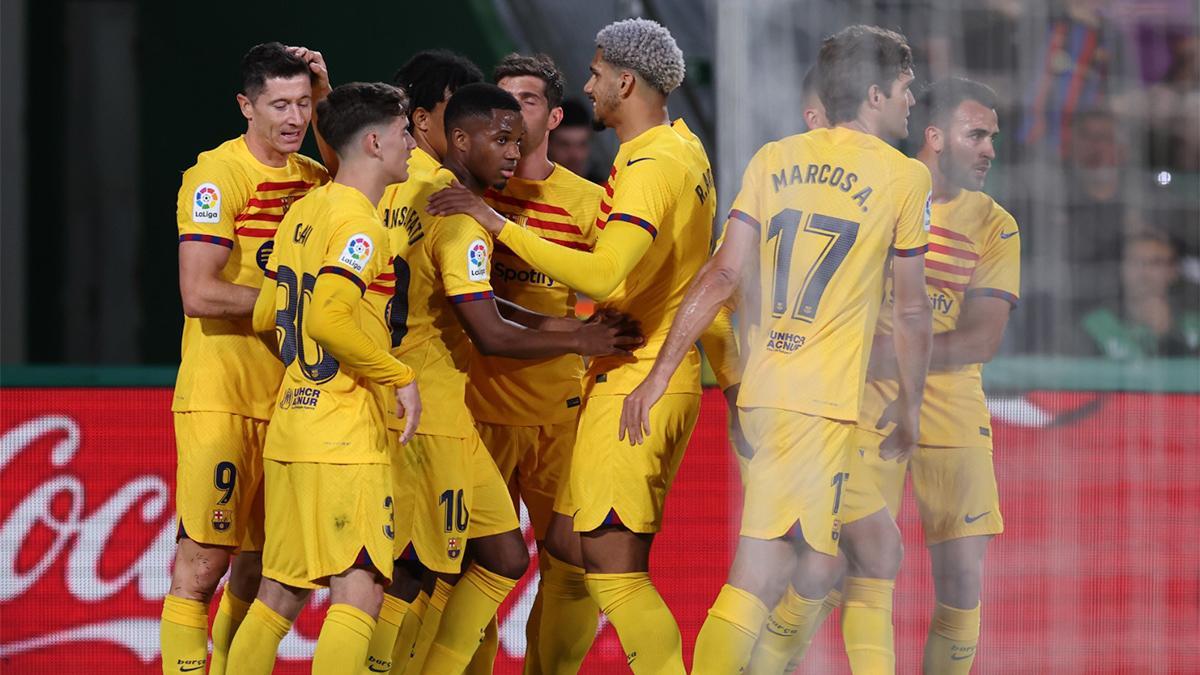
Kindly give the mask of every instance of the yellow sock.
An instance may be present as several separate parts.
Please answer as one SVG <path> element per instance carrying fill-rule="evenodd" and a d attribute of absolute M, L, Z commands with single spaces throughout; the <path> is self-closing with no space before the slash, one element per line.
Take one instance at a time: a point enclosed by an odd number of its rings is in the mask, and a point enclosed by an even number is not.
<path fill-rule="evenodd" d="M 840 593 L 835 590 L 823 601 L 802 597 L 790 585 L 788 590 L 767 619 L 755 646 L 747 672 L 753 675 L 764 675 L 791 672 L 800 661 L 817 630 L 831 611 L 840 603 Z M 829 600 L 836 594 L 835 603 Z"/>
<path fill-rule="evenodd" d="M 464 671 L 464 675 L 489 675 L 493 673 L 495 660 L 499 648 L 497 619 L 494 615 L 492 619 L 486 626 L 482 640 Z"/>
<path fill-rule="evenodd" d="M 349 604 L 339 603 L 330 606 L 323 623 L 316 645 L 311 668 L 312 675 L 360 675 L 377 622 L 369 614 Z"/>
<path fill-rule="evenodd" d="M 453 591 L 454 586 L 438 578 L 429 600 L 422 623 L 418 632 L 407 669 L 407 673 L 420 673 L 423 667 L 432 644 L 441 624 L 444 610 Z"/>
<path fill-rule="evenodd" d="M 523 675 L 541 675 L 539 637 L 541 622 L 542 610 L 544 603 L 546 573 L 549 567 L 548 555 L 542 542 L 539 542 L 538 566 L 539 570 L 539 580 L 536 594 L 527 620 L 525 629 L 526 641 L 525 657 L 523 664 Z M 471 673 L 470 668 L 467 673 Z"/>
<path fill-rule="evenodd" d="M 599 607 L 588 591 L 584 569 L 567 563 L 545 552 L 546 567 L 541 590 L 543 597 L 537 652 L 527 651 L 526 660 L 527 668 L 530 660 L 537 660 L 540 672 L 550 674 L 578 672 L 594 640 L 599 619 Z"/>
<path fill-rule="evenodd" d="M 164 599 L 160 628 L 160 633 L 163 674 L 190 672 L 203 669 L 207 660 L 208 638 L 208 608 L 203 602 L 167 595 Z"/>
<path fill-rule="evenodd" d="M 895 672 L 895 659 L 892 617 L 893 580 L 847 577 L 845 581 L 842 620 L 843 637 L 852 672 L 857 675 L 891 674 Z"/>
<path fill-rule="evenodd" d="M 385 593 L 374 632 L 371 639 L 366 659 L 367 672 L 388 673 L 392 671 L 393 655 L 401 626 L 408 612 L 409 603 Z"/>
<path fill-rule="evenodd" d="M 208 675 L 225 675 L 228 652 L 234 636 L 249 609 L 250 603 L 235 596 L 226 585 L 213 622 L 212 631 L 213 651 Z"/>
<path fill-rule="evenodd" d="M 290 629 L 292 623 L 260 601 L 256 599 L 250 606 L 242 623 L 235 635 L 229 651 L 228 662 L 236 665 L 234 669 L 239 675 L 269 675 L 273 670 L 279 645 Z"/>
<path fill-rule="evenodd" d="M 930 627 L 924 654 L 924 673 L 936 675 L 965 675 L 969 672 L 975 656 L 980 632 L 980 606 L 970 609 L 953 608 L 937 602 Z"/>
<path fill-rule="evenodd" d="M 649 674 L 684 674 L 681 636 L 675 619 L 645 572 L 617 574 L 586 574 L 585 579 L 589 592 L 617 631 L 630 668 L 636 675 Z"/>
<path fill-rule="evenodd" d="M 415 642 L 420 631 L 429 601 L 429 597 L 423 590 L 412 603 L 402 622 L 395 644 L 392 656 L 392 675 L 403 675 L 410 665 L 415 649 Z"/>
<path fill-rule="evenodd" d="M 708 611 L 708 616 L 697 637 L 693 661 L 693 675 L 709 673 L 717 674 L 740 673 L 744 671 L 768 612 L 761 600 L 749 592 L 727 584 L 722 588 L 712 607 Z"/>
<path fill-rule="evenodd" d="M 516 580 L 493 573 L 476 564 L 472 564 L 460 579 L 443 612 L 443 618 L 421 672 L 428 675 L 448 675 L 463 672 L 481 643 L 488 622 L 494 617 L 499 606 L 516 584 Z"/>

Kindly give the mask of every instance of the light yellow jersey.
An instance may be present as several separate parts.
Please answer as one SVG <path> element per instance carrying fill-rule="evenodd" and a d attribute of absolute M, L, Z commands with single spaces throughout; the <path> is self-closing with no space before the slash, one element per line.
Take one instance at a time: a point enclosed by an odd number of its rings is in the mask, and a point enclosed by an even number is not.
<path fill-rule="evenodd" d="M 433 217 L 426 210 L 429 197 L 454 182 L 453 172 L 439 166 L 432 156 L 418 149 L 413 151 L 408 181 L 388 186 L 378 208 L 395 254 L 396 293 L 390 316 L 392 353 L 416 372 L 423 410 L 417 433 L 462 438 L 475 435 L 474 424 L 465 402 L 468 363 L 473 348 L 451 305 L 494 297 L 490 282 L 491 236 L 473 219 L 465 215 Z"/>
<path fill-rule="evenodd" d="M 1020 239 L 1014 218 L 985 193 L 963 190 L 950 202 L 932 204 L 929 249 L 925 262 L 927 289 L 933 308 L 934 334 L 955 330 L 965 301 L 974 296 L 989 296 L 1003 299 L 1016 306 L 1019 296 L 1020 266 Z M 982 387 L 982 364 L 971 364 L 951 371 L 930 371 L 927 377 L 920 424 L 920 444 L 924 446 L 965 447 L 991 447 L 991 425 Z M 884 407 L 898 396 L 898 385 L 894 380 L 868 382 L 860 420 L 860 427 L 873 432 Z M 878 335 L 890 335 L 892 330 L 891 313 L 891 292 L 886 297 L 877 328 Z"/>
<path fill-rule="evenodd" d="M 275 326 L 285 373 L 267 436 L 264 458 L 281 462 L 313 462 L 333 464 L 388 464 L 387 410 L 394 410 L 393 389 L 379 372 L 350 369 L 308 333 L 317 313 L 331 311 L 313 301 L 315 287 L 329 275 L 348 279 L 359 291 L 351 313 L 349 330 L 339 333 L 338 341 L 352 338 L 350 332 L 360 333 L 370 342 L 362 348 L 385 357 L 390 340 L 385 312 L 394 292 L 389 242 L 370 200 L 357 189 L 334 182 L 314 190 L 292 207 L 279 228 L 266 274 L 275 282 Z M 388 356 L 392 372 L 410 373 Z"/>
<path fill-rule="evenodd" d="M 902 256 L 923 254 L 926 248 L 931 177 L 924 164 L 908 158 L 875 136 L 840 127 L 814 130 L 766 144 L 754 156 L 744 174 L 742 187 L 729 216 L 754 227 L 760 232 L 759 281 L 755 306 L 741 306 L 751 326 L 744 349 L 748 355 L 738 402 L 742 408 L 771 407 L 846 421 L 857 420 L 874 329 L 884 288 L 884 270 L 890 252 Z"/>
<path fill-rule="evenodd" d="M 626 395 L 639 385 L 649 373 L 668 334 L 673 319 L 693 278 L 708 257 L 716 199 L 710 164 L 702 144 L 681 119 L 670 125 L 658 125 L 621 145 L 611 170 L 596 225 L 599 229 L 594 256 L 549 245 L 514 224 L 505 225 L 498 239 L 536 268 L 557 279 L 583 278 L 602 250 L 616 269 L 630 269 L 611 293 L 600 299 L 599 306 L 625 312 L 638 321 L 647 343 L 630 357 L 598 357 L 592 360 L 584 380 L 585 396 Z M 665 393 L 700 393 L 700 364 L 698 351 L 693 348 L 671 378 Z M 639 257 L 628 261 L 630 251 L 644 251 Z M 588 286 L 569 281 L 585 292 Z"/>
<path fill-rule="evenodd" d="M 290 155 L 284 168 L 263 165 L 250 152 L 241 136 L 199 155 L 196 163 L 184 173 L 177 200 L 177 222 L 179 241 L 200 241 L 227 247 L 232 251 L 220 275 L 223 281 L 259 289 L 278 223 L 282 220 L 290 205 L 311 189 L 328 181 L 328 174 L 322 165 L 298 154 Z M 181 357 L 172 406 L 174 412 L 206 411 L 231 413 L 263 420 L 269 419 L 283 370 L 279 360 L 254 336 L 250 317 L 234 320 L 185 317 L 182 338 Z"/>
<path fill-rule="evenodd" d="M 467 403 L 475 419 L 481 422 L 518 426 L 537 426 L 557 423 L 575 419 L 579 410 L 584 365 L 581 356 L 570 354 L 539 360 L 524 360 L 484 356 L 475 351 L 471 359 Z M 597 216 L 603 189 L 557 165 L 545 180 L 510 179 L 502 193 L 490 190 L 484 195 L 489 204 L 511 221 L 536 233 L 544 239 L 571 249 L 590 250 L 595 240 Z M 495 245 L 491 278 L 497 296 L 535 312 L 558 317 L 573 316 L 576 299 L 574 291 L 527 264 L 503 244 Z"/>

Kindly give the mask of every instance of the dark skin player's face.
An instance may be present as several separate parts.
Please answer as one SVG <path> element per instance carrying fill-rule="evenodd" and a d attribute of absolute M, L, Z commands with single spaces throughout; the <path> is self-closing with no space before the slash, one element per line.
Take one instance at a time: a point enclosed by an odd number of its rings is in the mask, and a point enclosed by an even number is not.
<path fill-rule="evenodd" d="M 520 112 L 505 110 L 493 110 L 490 117 L 471 117 L 463 121 L 460 128 L 454 129 L 454 150 L 459 156 L 464 166 L 481 187 L 491 187 L 502 190 L 512 176 L 521 157 L 521 140 L 524 134 L 524 123 Z"/>

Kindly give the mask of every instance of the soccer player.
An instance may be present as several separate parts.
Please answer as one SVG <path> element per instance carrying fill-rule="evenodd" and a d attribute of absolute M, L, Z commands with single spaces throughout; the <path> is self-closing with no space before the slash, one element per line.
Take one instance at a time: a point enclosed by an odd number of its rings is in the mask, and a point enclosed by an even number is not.
<path fill-rule="evenodd" d="M 760 290 L 761 303 L 740 305 L 751 325 L 739 409 L 747 438 L 756 451 L 750 463 L 740 537 L 732 570 L 697 638 L 693 673 L 737 673 L 745 667 L 768 612 L 787 592 L 778 628 L 799 633 L 815 620 L 823 600 L 838 578 L 839 505 L 864 383 L 870 342 L 884 286 L 885 261 L 893 254 L 895 347 L 899 379 L 896 429 L 879 444 L 886 458 L 908 454 L 915 446 L 922 391 L 929 357 L 930 311 L 923 278 L 930 177 L 924 165 L 905 157 L 885 142 L 906 136 L 912 75 L 910 50 L 903 36 L 872 26 L 850 26 L 822 42 L 818 69 L 820 93 L 832 126 L 766 144 L 751 160 L 727 222 L 725 240 L 691 288 L 651 374 L 626 401 L 621 430 L 638 440 L 660 412 L 650 413 L 689 346 L 736 289 L 743 269 L 755 269 L 758 277 L 745 283 Z M 890 592 L 899 560 L 899 533 L 885 511 L 877 551 L 862 561 L 862 575 L 847 577 L 844 632 L 852 669 L 857 673 L 892 672 Z"/>
<path fill-rule="evenodd" d="M 574 98 L 561 102 L 562 116 L 561 123 L 550 133 L 547 147 L 550 160 L 569 169 L 575 174 L 589 178 L 589 165 L 592 138 L 594 131 L 590 115 L 583 103 Z"/>
<path fill-rule="evenodd" d="M 560 246 L 501 216 L 463 189 L 450 189 L 430 199 L 430 209 L 438 213 L 468 212 L 522 259 L 554 280 L 599 300 L 602 307 L 626 312 L 640 322 L 648 344 L 631 356 L 593 358 L 584 379 L 584 399 L 571 466 L 568 491 L 574 530 L 581 533 L 586 588 L 617 629 L 631 669 L 636 673 L 682 673 L 681 637 L 675 620 L 648 578 L 650 546 L 661 525 L 663 503 L 697 418 L 700 392 L 700 357 L 691 343 L 683 351 L 687 362 L 670 382 L 648 443 L 634 448 L 615 435 L 623 400 L 650 368 L 688 285 L 708 255 L 715 201 L 710 165 L 700 141 L 680 119 L 671 124 L 666 109 L 668 95 L 684 77 L 683 56 L 668 30 L 653 21 L 629 18 L 601 29 L 585 92 L 593 101 L 596 119 L 614 130 L 621 142 L 600 208 L 602 229 L 591 253 Z"/>
<path fill-rule="evenodd" d="M 251 316 L 277 225 L 293 202 L 329 178 L 322 165 L 298 154 L 310 121 L 312 108 L 329 90 L 327 71 L 318 52 L 305 51 L 309 61 L 277 42 L 255 45 L 241 61 L 242 89 L 236 100 L 247 122 L 246 133 L 198 156 L 196 164 L 185 171 L 178 197 L 180 290 L 185 315 L 180 364 L 172 407 L 177 447 L 176 511 L 178 515 L 177 548 L 170 590 L 164 600 L 161 628 L 162 664 L 164 674 L 203 670 L 207 656 L 209 603 L 233 556 L 233 570 L 221 600 L 212 628 L 213 656 L 210 673 L 224 673 L 229 645 L 259 585 L 263 539 L 261 482 L 263 442 L 283 369 L 276 357 L 253 335 Z"/>
<path fill-rule="evenodd" d="M 414 200 L 422 185 L 439 169 L 446 147 L 444 128 L 444 111 L 450 96 L 462 85 L 483 81 L 483 75 L 477 66 L 461 55 L 445 50 L 426 50 L 414 54 L 396 73 L 392 82 L 404 89 L 410 100 L 410 129 L 417 145 L 410 156 L 408 181 L 390 187 L 380 208 L 385 229 L 400 228 L 402 221 L 416 218 L 415 209 L 419 206 Z M 423 567 L 410 560 L 398 564 L 392 586 L 387 591 L 369 653 L 367 667 L 376 672 L 402 673 L 414 662 L 418 670 L 435 632 L 452 585 L 427 573 Z M 406 495 L 402 484 L 410 481 L 406 455 L 412 449 L 402 450 L 394 443 L 398 455 L 393 460 L 394 486 L 398 496 Z M 419 633 L 422 638 L 420 654 L 414 654 Z M 398 541 L 397 557 L 403 551 L 403 543 Z M 403 322 L 403 316 L 397 313 L 394 317 Z M 401 303 L 396 309 L 408 307 L 406 303 Z M 423 623 L 426 630 L 420 634 Z"/>
<path fill-rule="evenodd" d="M 467 401 L 483 443 L 493 457 L 513 496 L 525 502 L 537 543 L 542 580 L 527 624 L 526 673 L 539 672 L 539 619 L 548 583 L 552 597 L 545 633 L 549 658 L 556 662 L 562 652 L 579 652 L 578 638 L 585 637 L 584 654 L 594 635 L 599 611 L 582 586 L 582 571 L 566 560 L 555 558 L 546 550 L 545 539 L 556 496 L 569 466 L 581 402 L 583 361 L 574 353 L 536 361 L 484 356 L 475 351 L 470 361 Z M 526 56 L 510 53 L 493 70 L 496 83 L 520 102 L 525 131 L 521 141 L 521 158 L 502 192 L 490 188 L 483 196 L 491 206 L 509 218 L 554 243 L 577 250 L 590 250 L 595 242 L 602 188 L 547 158 L 547 137 L 561 121 L 565 79 L 548 55 Z M 501 245 L 494 248 L 491 283 L 498 297 L 534 311 L 557 317 L 574 317 L 575 291 L 543 274 Z M 490 672 L 495 645 L 494 623 L 489 625 L 488 642 L 477 652 L 471 671 Z M 578 570 L 578 585 L 571 586 L 571 568 Z"/>
<path fill-rule="evenodd" d="M 397 299 L 392 311 L 393 352 L 417 371 L 429 412 L 406 454 L 418 478 L 412 482 L 414 523 L 408 544 L 423 566 L 441 574 L 458 574 L 464 546 L 469 546 L 471 562 L 448 598 L 422 673 L 461 673 L 478 647 L 481 634 L 504 598 L 527 569 L 529 558 L 507 487 L 479 436 L 464 398 L 471 343 L 482 355 L 541 360 L 570 353 L 603 356 L 628 356 L 628 349 L 641 343 L 622 319 L 603 315 L 590 322 L 536 313 L 495 299 L 491 284 L 491 239 L 479 224 L 466 216 L 442 216 L 427 211 L 428 196 L 456 183 L 478 200 L 488 188 L 502 190 L 515 173 L 524 126 L 518 101 L 496 85 L 477 83 L 459 87 L 445 108 L 446 153 L 437 172 L 390 189 L 380 205 L 388 214 L 409 213 L 408 218 L 387 221 L 396 251 Z"/>
<path fill-rule="evenodd" d="M 340 160 L 336 181 L 315 190 L 293 207 L 279 228 L 265 275 L 274 282 L 264 284 L 255 309 L 254 327 L 260 333 L 272 332 L 286 371 L 264 450 L 266 533 L 262 584 L 229 653 L 238 673 L 271 673 L 278 646 L 316 587 L 329 586 L 331 603 L 318 639 L 312 666 L 314 673 L 360 673 L 385 587 L 392 575 L 392 541 L 398 528 L 394 514 L 387 419 L 390 409 L 407 418 L 403 441 L 415 432 L 421 416 L 414 371 L 387 353 L 390 340 L 386 314 L 394 292 L 389 244 L 374 207 L 388 184 L 405 179 L 413 140 L 407 129 L 406 98 L 400 89 L 383 83 L 355 83 L 337 87 L 319 106 L 318 128 Z M 403 524 L 411 515 L 401 511 Z"/>
<path fill-rule="evenodd" d="M 893 518 L 899 508 L 906 471 L 910 473 L 931 558 L 936 604 L 924 652 L 924 673 L 966 674 L 973 662 L 980 631 L 980 597 L 983 560 L 988 541 L 1004 529 L 993 465 L 990 417 L 981 384 L 981 369 L 996 353 L 1019 294 L 1020 242 L 1015 219 L 981 190 L 995 155 L 994 141 L 998 131 L 995 93 L 984 84 L 954 77 L 934 84 L 923 97 L 929 125 L 922 128 L 924 143 L 916 156 L 929 168 L 933 184 L 929 251 L 925 263 L 926 290 L 933 306 L 934 335 L 929 376 L 926 385 L 918 448 L 906 463 L 880 460 L 878 447 L 889 429 L 875 426 L 897 395 L 896 354 L 889 338 L 892 328 L 884 311 L 874 345 L 870 378 L 859 419 L 858 452 L 852 458 L 851 479 L 846 494 L 843 546 L 856 546 L 852 522 L 870 514 L 873 495 L 862 495 L 865 485 L 877 485 Z"/>

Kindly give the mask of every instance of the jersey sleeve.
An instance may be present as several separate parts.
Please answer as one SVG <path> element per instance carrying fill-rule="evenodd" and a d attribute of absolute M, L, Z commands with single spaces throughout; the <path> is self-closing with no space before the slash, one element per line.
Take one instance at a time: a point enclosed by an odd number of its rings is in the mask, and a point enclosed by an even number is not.
<path fill-rule="evenodd" d="M 741 189 L 735 198 L 729 213 L 729 218 L 739 220 L 757 230 L 761 230 L 760 223 L 764 216 L 761 212 L 760 172 L 766 156 L 770 151 L 770 144 L 763 146 L 751 159 L 743 174 Z"/>
<path fill-rule="evenodd" d="M 389 261 L 387 234 L 374 219 L 358 218 L 340 223 L 330 235 L 318 275 L 333 274 L 341 276 L 354 283 L 362 293 L 387 269 Z"/>
<path fill-rule="evenodd" d="M 459 303 L 494 298 L 493 291 L 490 281 L 490 273 L 493 243 L 490 236 L 474 219 L 464 215 L 457 215 L 442 218 L 434 227 L 430 236 L 431 255 L 436 265 L 448 299 L 453 303 Z"/>
<path fill-rule="evenodd" d="M 990 228 L 988 241 L 975 268 L 966 292 L 966 297 L 979 296 L 998 297 L 1007 301 L 1014 306 L 1018 303 L 1020 278 L 1020 238 L 1015 218 L 997 207 L 999 214 L 993 218 L 995 225 Z"/>
<path fill-rule="evenodd" d="M 897 173 L 892 182 L 893 193 L 897 209 L 897 218 L 895 224 L 893 245 L 896 257 L 907 257 L 924 254 L 927 250 L 931 216 L 931 176 L 924 164 L 919 161 L 905 158 L 897 168 Z"/>
<path fill-rule="evenodd" d="M 180 242 L 197 241 L 220 245 L 232 249 L 235 242 L 235 220 L 249 199 L 246 182 L 238 176 L 236 170 L 225 162 L 203 159 L 184 173 L 177 201 L 177 225 Z"/>
<path fill-rule="evenodd" d="M 616 222 L 630 223 L 642 229 L 655 238 L 668 212 L 680 193 L 685 179 L 682 168 L 673 162 L 654 158 L 646 158 L 627 167 L 620 177 L 618 188 L 612 196 L 611 210 L 604 219 L 607 227 Z"/>

